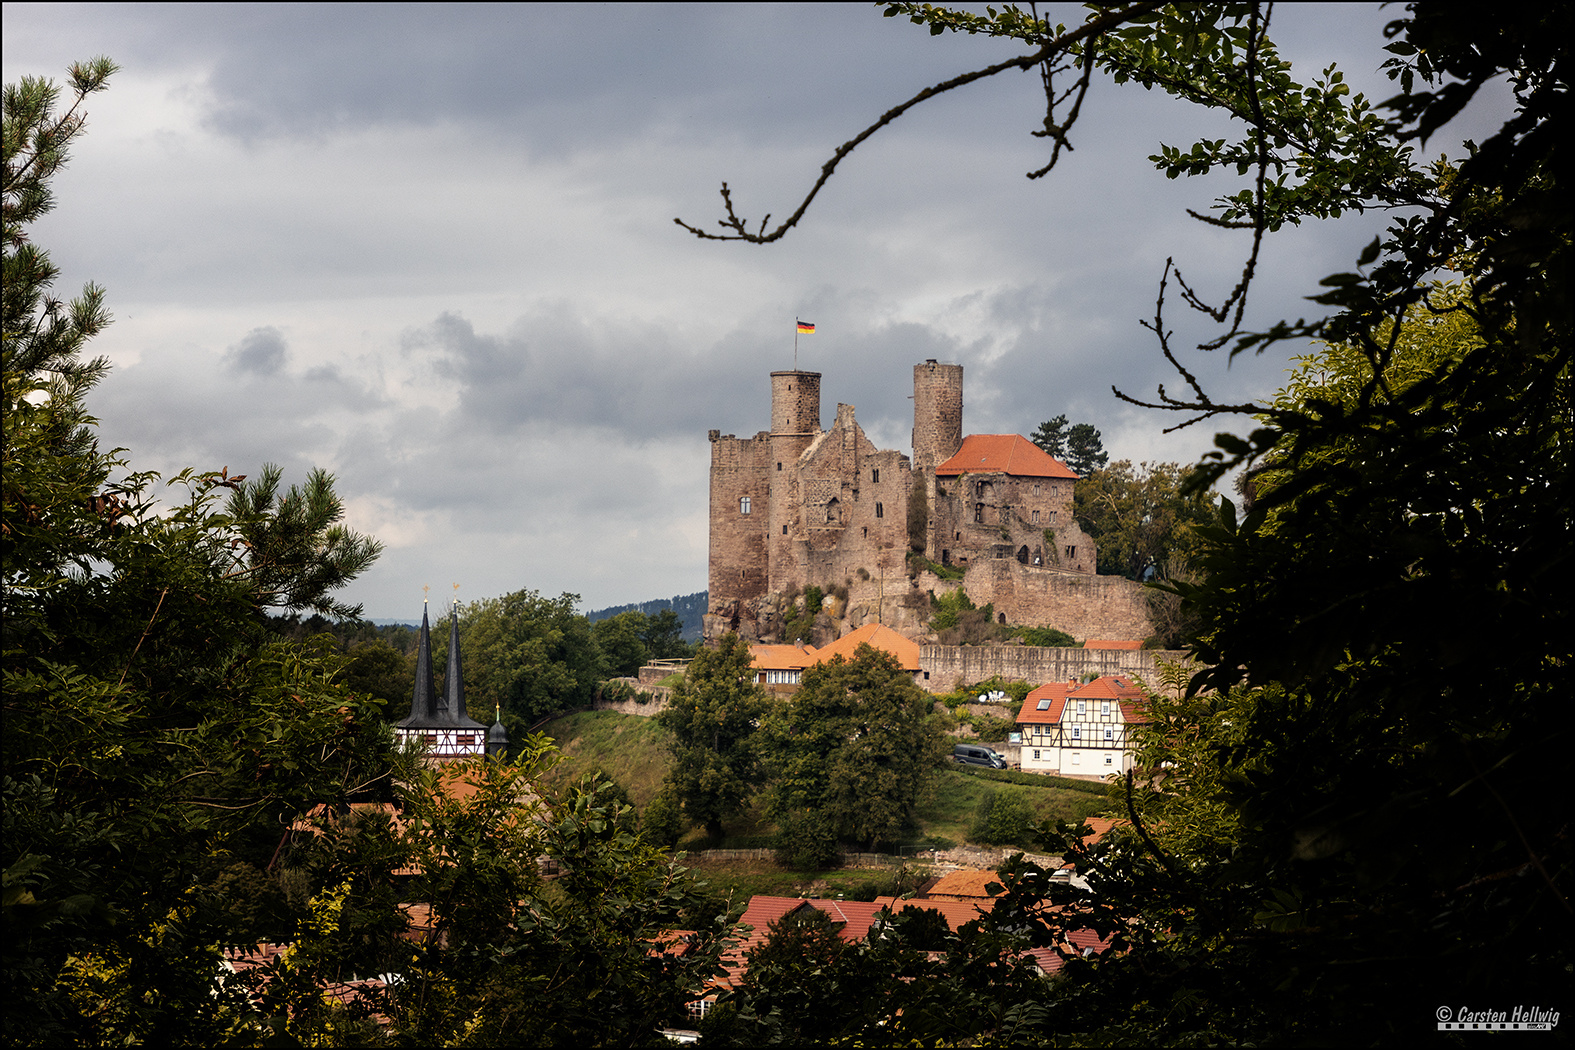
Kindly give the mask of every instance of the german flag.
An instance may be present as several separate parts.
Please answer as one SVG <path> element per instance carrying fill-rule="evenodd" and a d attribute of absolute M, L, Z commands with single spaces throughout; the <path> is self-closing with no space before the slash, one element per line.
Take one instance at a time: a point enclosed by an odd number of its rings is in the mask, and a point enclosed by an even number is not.
<path fill-rule="evenodd" d="M 798 334 L 813 334 L 816 329 L 816 325 L 798 320 L 796 330 Z"/>

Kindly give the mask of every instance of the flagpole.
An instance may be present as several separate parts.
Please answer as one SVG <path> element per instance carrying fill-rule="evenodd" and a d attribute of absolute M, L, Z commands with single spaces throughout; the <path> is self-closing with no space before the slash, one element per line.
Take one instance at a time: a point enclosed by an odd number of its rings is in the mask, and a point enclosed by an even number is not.
<path fill-rule="evenodd" d="M 797 354 L 798 332 L 798 321 L 796 317 L 795 322 L 794 358 L 794 371 L 797 372 Z"/>

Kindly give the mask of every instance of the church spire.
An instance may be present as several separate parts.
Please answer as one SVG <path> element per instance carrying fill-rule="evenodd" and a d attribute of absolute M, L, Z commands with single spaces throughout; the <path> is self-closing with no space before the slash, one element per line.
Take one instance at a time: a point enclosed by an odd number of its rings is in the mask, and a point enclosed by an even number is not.
<path fill-rule="evenodd" d="M 451 608 L 450 635 L 443 698 L 444 707 L 455 722 L 462 725 L 469 723 L 466 713 L 461 663 L 461 653 L 457 621 L 457 597 Z"/>
<path fill-rule="evenodd" d="M 430 645 L 430 632 L 426 606 L 424 601 L 423 616 L 419 636 L 414 688 L 409 720 L 420 720 L 424 723 L 435 715 L 437 702 L 435 693 Z"/>

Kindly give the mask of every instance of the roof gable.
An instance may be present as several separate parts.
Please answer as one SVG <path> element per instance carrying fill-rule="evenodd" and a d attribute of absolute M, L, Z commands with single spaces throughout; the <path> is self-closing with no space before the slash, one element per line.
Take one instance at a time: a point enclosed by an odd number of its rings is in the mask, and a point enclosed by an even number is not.
<path fill-rule="evenodd" d="M 1063 463 L 1019 435 L 970 435 L 965 437 L 957 453 L 935 468 L 937 476 L 952 476 L 966 473 L 999 472 L 1014 476 L 1058 478 L 1076 480 L 1079 476 Z"/>
<path fill-rule="evenodd" d="M 877 623 L 863 626 L 829 644 L 814 651 L 813 662 L 817 663 L 829 661 L 839 655 L 848 661 L 853 661 L 859 644 L 869 644 L 872 648 L 886 652 L 896 658 L 900 668 L 909 671 L 917 671 L 920 667 L 920 650 L 918 644 L 904 637 L 892 629 Z"/>

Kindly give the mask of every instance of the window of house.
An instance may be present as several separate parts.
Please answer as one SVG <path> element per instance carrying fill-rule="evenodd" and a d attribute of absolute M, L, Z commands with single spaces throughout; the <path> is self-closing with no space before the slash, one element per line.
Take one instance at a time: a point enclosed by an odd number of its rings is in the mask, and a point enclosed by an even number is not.
<path fill-rule="evenodd" d="M 1038 702 L 1037 709 L 1042 711 L 1050 708 L 1051 699 L 1047 697 L 1042 699 Z"/>
<path fill-rule="evenodd" d="M 1073 727 L 1072 732 L 1072 740 L 1081 740 L 1081 727 Z"/>
<path fill-rule="evenodd" d="M 1111 714 L 1111 701 L 1101 701 L 1101 714 L 1107 716 Z"/>
<path fill-rule="evenodd" d="M 742 496 L 739 502 L 739 510 L 741 515 L 751 515 L 751 497 L 747 496 Z"/>
<path fill-rule="evenodd" d="M 1041 760 L 1041 752 L 1038 750 L 1033 750 L 1033 758 L 1036 762 Z"/>
<path fill-rule="evenodd" d="M 1104 739 L 1107 741 L 1113 741 L 1114 736 L 1113 729 L 1107 727 L 1104 731 Z"/>
<path fill-rule="evenodd" d="M 1077 712 L 1080 716 L 1086 714 L 1087 710 L 1087 701 L 1082 699 L 1077 701 Z"/>
<path fill-rule="evenodd" d="M 876 518 L 883 518 L 883 505 L 880 501 L 875 504 L 875 514 Z"/>
<path fill-rule="evenodd" d="M 1107 755 L 1105 758 L 1105 765 L 1113 765 L 1113 756 Z"/>

